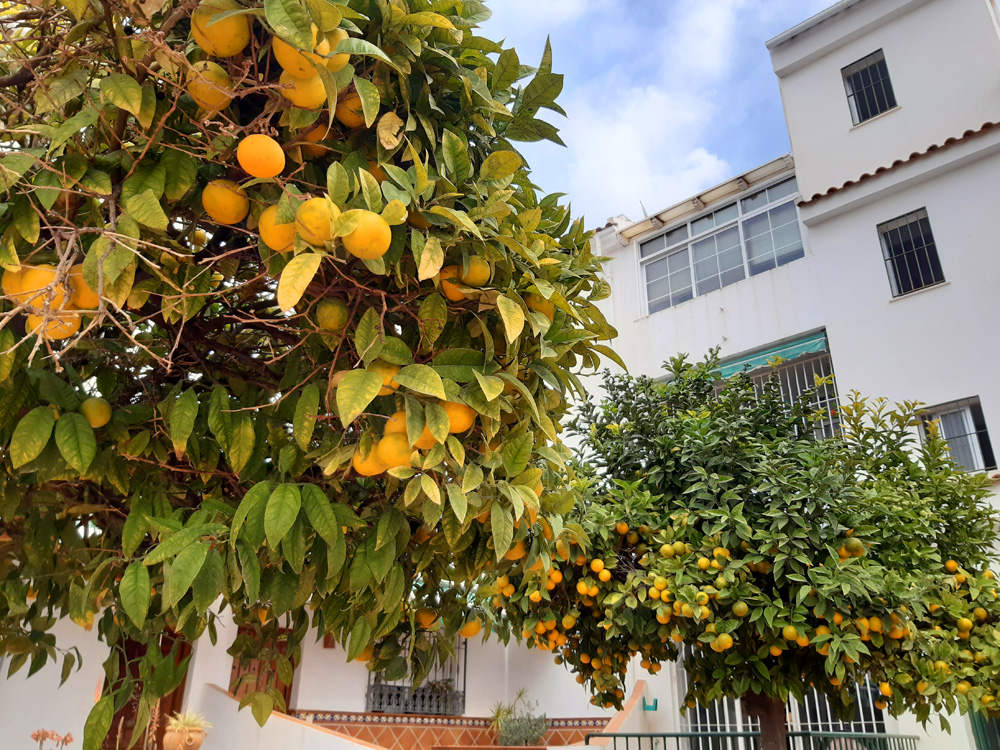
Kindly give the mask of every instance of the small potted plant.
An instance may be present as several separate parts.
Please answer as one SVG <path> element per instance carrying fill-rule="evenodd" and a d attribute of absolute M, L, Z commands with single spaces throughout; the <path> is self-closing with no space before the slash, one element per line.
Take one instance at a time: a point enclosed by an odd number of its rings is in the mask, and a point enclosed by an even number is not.
<path fill-rule="evenodd" d="M 164 736 L 163 745 L 164 750 L 198 750 L 202 745 L 206 732 L 204 731 L 212 726 L 201 714 L 194 712 L 183 712 L 167 718 L 167 730 Z"/>
<path fill-rule="evenodd" d="M 526 701 L 527 691 L 522 687 L 510 704 L 499 703 L 494 706 L 491 724 L 491 728 L 496 731 L 496 744 L 505 747 L 514 747 L 535 746 L 541 743 L 549 728 L 545 715 L 536 716 L 537 704 Z"/>

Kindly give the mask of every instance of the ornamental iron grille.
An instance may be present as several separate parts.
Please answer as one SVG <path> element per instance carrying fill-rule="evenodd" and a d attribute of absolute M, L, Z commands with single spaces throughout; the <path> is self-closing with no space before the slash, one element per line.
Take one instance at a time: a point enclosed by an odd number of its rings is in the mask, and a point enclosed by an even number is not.
<path fill-rule="evenodd" d="M 415 686 L 411 673 L 397 680 L 387 680 L 380 674 L 369 672 L 366 696 L 366 712 L 377 713 L 461 716 L 465 710 L 467 651 L 465 639 L 456 639 L 451 656 L 442 663 L 436 663 L 422 682 Z M 401 653 L 406 654 L 409 649 L 409 642 L 404 642 Z"/>

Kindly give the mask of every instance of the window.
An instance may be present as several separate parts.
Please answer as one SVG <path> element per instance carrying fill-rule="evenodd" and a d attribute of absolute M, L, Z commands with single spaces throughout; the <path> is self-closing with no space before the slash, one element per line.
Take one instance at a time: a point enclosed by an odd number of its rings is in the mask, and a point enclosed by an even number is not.
<path fill-rule="evenodd" d="M 641 243 L 639 250 L 646 288 L 647 314 L 652 314 L 805 256 L 793 195 L 797 195 L 796 180 L 791 178 L 753 193 Z"/>
<path fill-rule="evenodd" d="M 945 281 L 926 209 L 921 209 L 877 226 L 894 298 Z"/>
<path fill-rule="evenodd" d="M 897 106 L 883 51 L 879 50 L 842 69 L 842 73 L 853 123 L 857 125 Z"/>
<path fill-rule="evenodd" d="M 998 468 L 992 447 L 979 398 L 969 398 L 934 407 L 922 415 L 926 430 L 930 429 L 930 423 L 936 421 L 941 435 L 948 443 L 952 458 L 956 463 L 967 471 L 991 470 Z"/>
<path fill-rule="evenodd" d="M 817 379 L 833 376 L 832 360 L 828 351 L 809 355 L 784 363 L 775 368 L 762 369 L 751 375 L 751 380 L 761 389 L 772 376 L 776 377 L 783 399 L 790 403 L 797 400 L 809 389 L 816 389 L 809 403 L 810 407 L 823 415 L 812 425 L 816 439 L 832 437 L 839 432 L 838 396 L 835 383 L 831 382 L 816 386 Z"/>

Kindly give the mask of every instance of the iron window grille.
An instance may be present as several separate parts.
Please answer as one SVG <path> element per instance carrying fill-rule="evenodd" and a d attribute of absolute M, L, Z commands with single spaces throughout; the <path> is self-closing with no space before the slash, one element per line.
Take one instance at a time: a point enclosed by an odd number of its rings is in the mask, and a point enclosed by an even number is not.
<path fill-rule="evenodd" d="M 675 226 L 639 245 L 639 258 L 643 273 L 647 314 L 653 314 L 805 256 L 794 198 L 799 191 L 794 177 L 748 194 L 723 207 L 715 209 L 681 225 Z"/>
<path fill-rule="evenodd" d="M 941 435 L 948 443 L 952 459 L 966 471 L 996 470 L 997 464 L 979 399 L 974 397 L 932 407 L 921 415 L 924 425 L 925 435 L 930 428 L 930 423 L 936 422 Z"/>
<path fill-rule="evenodd" d="M 857 125 L 897 106 L 896 101 L 883 51 L 879 50 L 841 69 L 853 124 Z"/>
<path fill-rule="evenodd" d="M 437 663 L 420 685 L 414 685 L 410 674 L 398 680 L 385 680 L 380 673 L 369 672 L 366 696 L 366 712 L 379 713 L 459 716 L 465 713 L 467 652 L 465 639 L 456 639 L 452 658 L 447 659 L 443 664 Z M 402 648 L 402 654 L 409 650 L 405 643 Z"/>
<path fill-rule="evenodd" d="M 926 209 L 923 208 L 878 225 L 883 255 L 894 297 L 898 297 L 926 287 L 944 282 L 944 276 Z"/>

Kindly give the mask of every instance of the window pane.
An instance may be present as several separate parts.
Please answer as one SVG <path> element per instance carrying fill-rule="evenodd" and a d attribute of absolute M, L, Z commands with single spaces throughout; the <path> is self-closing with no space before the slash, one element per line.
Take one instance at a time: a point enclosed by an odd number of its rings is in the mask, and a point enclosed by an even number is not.
<path fill-rule="evenodd" d="M 769 201 L 766 190 L 763 190 L 742 200 L 742 207 L 744 212 L 751 212 L 766 205 Z"/>
<path fill-rule="evenodd" d="M 880 225 L 878 229 L 893 295 L 898 296 L 944 281 L 944 276 L 926 210 L 922 209 Z"/>
<path fill-rule="evenodd" d="M 796 223 L 796 212 L 793 202 L 788 202 L 768 211 L 772 227 L 777 227 L 785 224 Z"/>
<path fill-rule="evenodd" d="M 966 470 L 978 470 L 982 465 L 973 437 L 974 430 L 968 410 L 962 410 L 938 415 L 942 435 L 948 442 L 951 454 L 954 461 Z"/>
<path fill-rule="evenodd" d="M 896 101 L 892 87 L 888 69 L 882 50 L 878 51 L 842 69 L 842 73 L 849 106 L 854 124 L 858 124 L 896 106 Z"/>
<path fill-rule="evenodd" d="M 691 223 L 691 231 L 692 235 L 696 235 L 714 227 L 714 218 L 712 214 L 708 215 L 698 219 Z"/>
<path fill-rule="evenodd" d="M 715 221 L 715 226 L 719 226 L 738 217 L 738 211 L 737 206 L 735 203 L 719 210 L 714 213 Z"/>
<path fill-rule="evenodd" d="M 750 238 L 760 236 L 768 233 L 770 229 L 770 224 L 767 212 L 753 217 L 743 222 L 744 237 Z"/>
<path fill-rule="evenodd" d="M 701 261 L 715 256 L 716 252 L 716 245 L 714 236 L 709 238 L 693 243 L 691 247 L 695 262 Z"/>
<path fill-rule="evenodd" d="M 742 252 L 739 246 L 726 250 L 719 254 L 719 265 L 721 269 L 726 270 L 737 268 L 742 268 L 743 264 Z"/>
<path fill-rule="evenodd" d="M 647 298 L 651 301 L 669 295 L 670 290 L 668 278 L 663 278 L 647 285 Z"/>
<path fill-rule="evenodd" d="M 685 269 L 689 267 L 689 255 L 687 250 L 686 250 L 669 255 L 666 259 L 668 268 L 671 273 L 681 269 Z"/>
<path fill-rule="evenodd" d="M 668 272 L 666 259 L 659 259 L 645 266 L 647 282 L 666 276 Z"/>
<path fill-rule="evenodd" d="M 797 183 L 794 177 L 769 188 L 767 192 L 769 201 L 773 202 L 793 194 L 797 191 Z"/>
<path fill-rule="evenodd" d="M 748 258 L 750 261 L 761 259 L 768 256 L 772 256 L 774 249 L 771 236 L 767 233 L 758 237 L 752 238 L 747 240 L 747 252 Z"/>
<path fill-rule="evenodd" d="M 664 237 L 660 236 L 640 244 L 640 257 L 644 258 L 656 253 L 665 248 Z"/>

